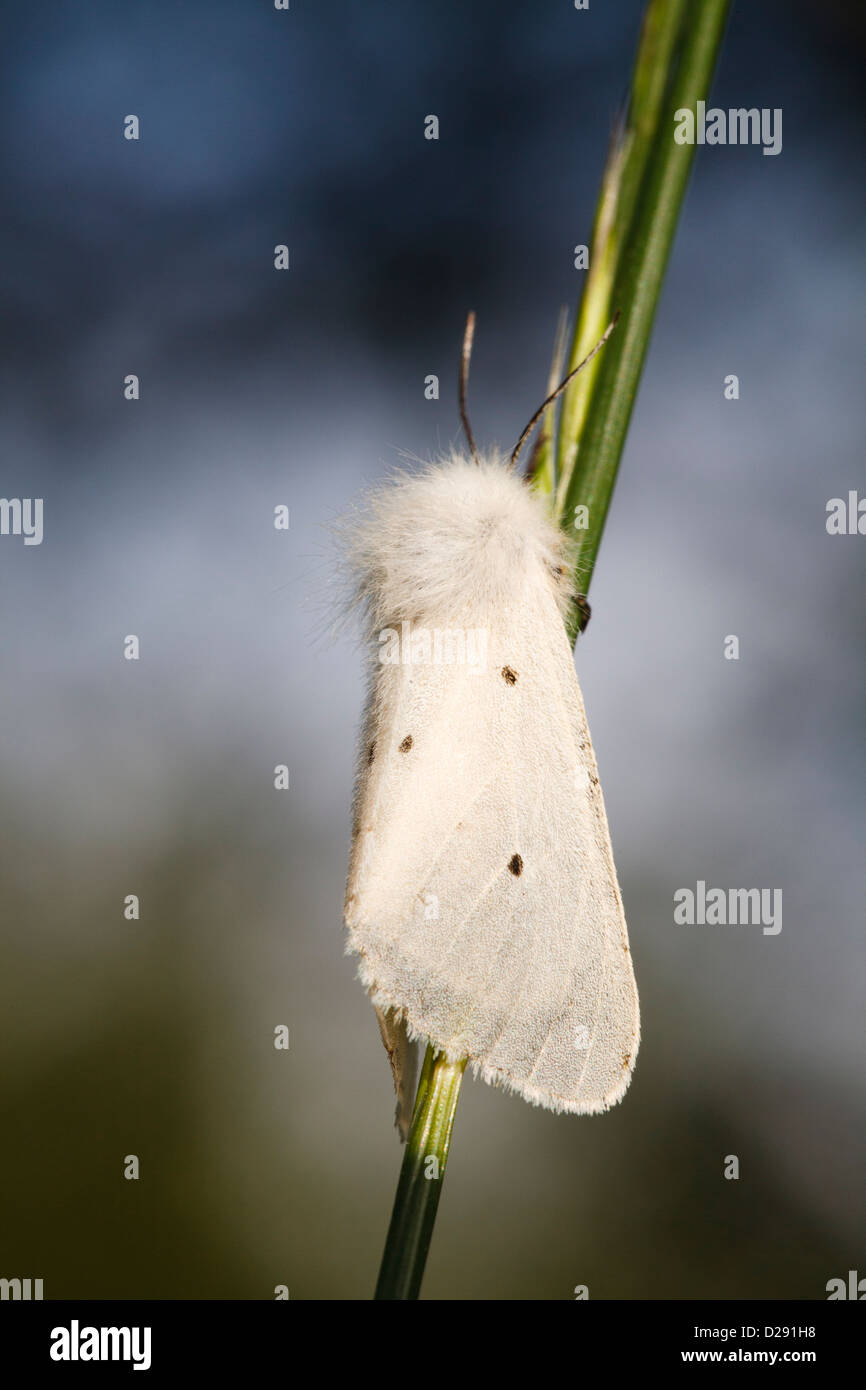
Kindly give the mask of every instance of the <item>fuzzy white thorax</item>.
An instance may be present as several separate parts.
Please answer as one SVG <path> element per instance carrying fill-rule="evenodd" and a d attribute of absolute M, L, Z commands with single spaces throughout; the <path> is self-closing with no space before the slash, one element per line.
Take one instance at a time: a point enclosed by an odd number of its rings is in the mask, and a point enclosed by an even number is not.
<path fill-rule="evenodd" d="M 567 538 L 548 516 L 543 500 L 496 454 L 487 455 L 478 463 L 456 453 L 416 474 L 399 473 L 369 494 L 365 508 L 346 529 L 348 557 L 355 584 L 355 597 L 364 608 L 372 630 L 406 621 L 440 628 L 471 621 L 472 615 L 506 610 L 522 599 L 528 573 L 550 584 L 564 617 L 573 592 L 570 580 L 571 548 Z"/>

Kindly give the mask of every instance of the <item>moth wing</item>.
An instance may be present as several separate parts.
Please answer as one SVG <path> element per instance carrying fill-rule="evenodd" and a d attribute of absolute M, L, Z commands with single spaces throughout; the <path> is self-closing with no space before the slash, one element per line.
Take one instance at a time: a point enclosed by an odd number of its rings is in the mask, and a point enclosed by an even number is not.
<path fill-rule="evenodd" d="M 622 1097 L 630 1079 L 640 1038 L 637 994 L 600 783 L 572 657 L 554 598 L 535 590 L 531 602 L 495 619 L 486 630 L 486 661 L 382 666 L 370 700 L 366 765 L 360 779 L 346 909 L 350 949 L 360 954 L 359 973 L 378 1007 L 402 1019 L 411 1037 L 425 1037 L 452 1059 L 466 1057 L 485 1080 L 511 1088 L 533 1103 L 576 1113 L 601 1112 Z"/>

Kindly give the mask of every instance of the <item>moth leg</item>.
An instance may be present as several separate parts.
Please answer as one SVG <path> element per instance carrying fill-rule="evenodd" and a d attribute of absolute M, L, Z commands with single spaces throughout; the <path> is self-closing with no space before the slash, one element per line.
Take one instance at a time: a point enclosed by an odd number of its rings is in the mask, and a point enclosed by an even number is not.
<path fill-rule="evenodd" d="M 581 634 L 585 631 L 591 616 L 591 607 L 586 597 L 582 594 L 577 594 L 574 599 L 575 605 L 578 611 L 578 629 Z"/>
<path fill-rule="evenodd" d="M 405 1022 L 396 1020 L 393 1012 L 374 1006 L 382 1038 L 391 1067 L 397 1101 L 395 1123 L 403 1142 L 407 1138 L 413 1114 L 418 1065 L 417 1044 L 409 1039 Z"/>

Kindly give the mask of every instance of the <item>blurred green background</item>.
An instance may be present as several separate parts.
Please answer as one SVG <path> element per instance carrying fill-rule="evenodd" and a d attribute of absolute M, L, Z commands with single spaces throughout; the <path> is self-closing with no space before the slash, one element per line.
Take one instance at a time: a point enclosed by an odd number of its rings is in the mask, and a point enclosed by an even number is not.
<path fill-rule="evenodd" d="M 309 5 L 274 13 L 229 1 L 203 6 L 8 10 L 0 163 L 10 211 L 3 228 L 2 494 L 45 497 L 45 543 L 0 537 L 0 806 L 3 1030 L 0 1276 L 42 1278 L 46 1297 L 269 1298 L 280 1283 L 298 1300 L 371 1297 L 400 1163 L 388 1065 L 340 931 L 354 746 L 363 695 L 361 654 L 347 637 L 332 639 L 332 518 L 404 448 L 424 456 L 457 437 L 455 366 L 465 310 L 478 310 L 471 411 L 478 440 L 511 444 L 543 394 L 558 307 L 579 296 L 570 248 L 588 235 L 610 127 L 630 72 L 641 5 L 624 2 L 577 13 L 567 6 Z M 718 105 L 784 108 L 784 150 L 774 159 L 751 147 L 700 150 L 593 588 L 594 618 L 577 660 L 605 790 L 642 1002 L 643 1046 L 627 1099 L 603 1118 L 556 1117 L 467 1079 L 423 1294 L 434 1299 L 569 1299 L 580 1283 L 596 1298 L 824 1298 L 827 1279 L 866 1269 L 864 1243 L 863 538 L 826 535 L 825 502 L 862 484 L 863 190 L 850 165 L 863 136 L 862 15 L 842 5 L 769 4 L 736 8 L 713 97 Z M 783 890 L 784 929 L 675 927 L 672 894 L 696 883 Z M 275 243 L 291 245 L 292 271 L 272 270 Z M 142 119 L 138 145 L 121 139 L 127 112 Z M 141 401 L 123 401 L 126 373 L 141 374 Z M 427 113 L 440 114 L 440 142 L 423 141 Z M 141 661 L 122 659 L 126 634 L 140 636 Z M 441 400 L 423 399 L 427 373 L 441 375 Z M 740 401 L 722 399 L 727 373 L 740 375 Z M 271 525 L 278 503 L 292 509 L 288 534 Z M 726 634 L 740 636 L 740 661 L 722 659 Z M 275 764 L 289 764 L 290 790 L 273 790 Z M 128 893 L 141 896 L 140 921 L 122 915 Z M 141 1179 L 123 1179 L 124 1155 L 135 1153 Z M 740 1180 L 724 1180 L 727 1154 L 740 1157 Z M 290 1027 L 290 1051 L 272 1046 L 278 1024 Z"/>

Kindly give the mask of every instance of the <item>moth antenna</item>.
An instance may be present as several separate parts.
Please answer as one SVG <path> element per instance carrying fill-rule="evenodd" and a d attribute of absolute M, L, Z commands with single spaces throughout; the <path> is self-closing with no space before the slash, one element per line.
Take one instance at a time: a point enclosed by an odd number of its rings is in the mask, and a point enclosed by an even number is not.
<path fill-rule="evenodd" d="M 467 388 L 471 355 L 475 328 L 475 311 L 470 311 L 467 316 L 462 348 L 459 378 L 459 407 L 462 426 L 473 458 L 476 465 L 481 464 L 477 448 L 469 421 L 467 409 Z"/>
<path fill-rule="evenodd" d="M 531 418 L 521 435 L 511 455 L 510 466 L 515 467 L 520 453 L 535 426 L 547 408 L 566 388 L 575 376 L 589 363 L 606 343 L 613 331 L 621 315 L 618 309 L 606 330 L 595 346 L 577 366 L 569 372 L 556 389 L 546 398 Z"/>

